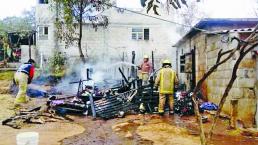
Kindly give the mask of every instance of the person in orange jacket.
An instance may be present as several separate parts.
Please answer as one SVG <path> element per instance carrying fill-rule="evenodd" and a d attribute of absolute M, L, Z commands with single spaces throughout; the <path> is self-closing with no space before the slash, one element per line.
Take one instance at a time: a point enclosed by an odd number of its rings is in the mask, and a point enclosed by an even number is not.
<path fill-rule="evenodd" d="M 139 66 L 140 72 L 139 78 L 142 79 L 143 83 L 143 85 L 149 84 L 148 83 L 148 79 L 150 74 L 152 70 L 152 65 L 149 61 L 149 59 L 148 55 L 144 55 L 144 59 L 142 64 Z"/>
<path fill-rule="evenodd" d="M 173 111 L 174 105 L 174 87 L 178 84 L 178 80 L 176 74 L 176 72 L 171 68 L 172 66 L 170 61 L 168 60 L 164 60 L 162 64 L 162 68 L 157 75 L 154 86 L 157 88 L 158 86 L 159 88 L 159 102 L 158 111 L 160 115 L 162 115 L 164 114 L 164 110 L 166 99 L 167 97 L 168 99 L 170 111 L 169 113 L 172 114 L 175 112 Z"/>

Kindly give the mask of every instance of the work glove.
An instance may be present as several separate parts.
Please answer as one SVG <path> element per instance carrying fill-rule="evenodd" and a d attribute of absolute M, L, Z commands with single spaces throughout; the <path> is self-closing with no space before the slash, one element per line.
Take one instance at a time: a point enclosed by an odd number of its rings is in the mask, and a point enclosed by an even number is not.
<path fill-rule="evenodd" d="M 28 80 L 28 84 L 30 84 L 32 80 L 29 78 Z"/>
<path fill-rule="evenodd" d="M 17 85 L 15 81 L 15 79 L 13 79 L 13 84 L 16 85 Z"/>

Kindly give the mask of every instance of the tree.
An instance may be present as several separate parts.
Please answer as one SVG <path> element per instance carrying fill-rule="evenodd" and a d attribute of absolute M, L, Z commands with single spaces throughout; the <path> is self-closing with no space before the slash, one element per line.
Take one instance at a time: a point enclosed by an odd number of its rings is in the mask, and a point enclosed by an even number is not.
<path fill-rule="evenodd" d="M 57 15 L 56 22 L 57 32 L 56 32 L 59 39 L 64 41 L 66 45 L 67 48 L 75 43 L 76 43 L 79 51 L 80 57 L 83 63 L 87 62 L 86 61 L 85 57 L 82 50 L 82 33 L 83 25 L 90 22 L 96 30 L 98 26 L 102 26 L 106 27 L 108 23 L 108 20 L 106 16 L 98 15 L 101 13 L 107 8 L 107 4 L 109 3 L 109 0 L 54 0 L 55 4 L 55 10 L 57 11 Z"/>
<path fill-rule="evenodd" d="M 181 10 L 174 14 L 178 16 L 176 17 L 179 18 L 182 24 L 188 25 L 189 26 L 193 26 L 199 21 L 206 16 L 206 13 L 200 9 L 199 5 L 197 5 L 199 4 L 195 2 L 197 1 L 189 1 L 188 3 L 188 7 L 181 8 Z M 191 29 L 189 28 L 191 27 L 179 27 L 179 29 L 178 29 L 180 34 L 184 34 Z"/>
<path fill-rule="evenodd" d="M 23 12 L 22 16 L 18 17 L 17 16 L 7 17 L 2 20 L 0 20 L 0 36 L 3 37 L 3 41 L 4 39 L 6 46 L 5 44 L 4 50 L 8 48 L 9 49 L 13 49 L 14 47 L 18 47 L 20 44 L 20 40 L 24 38 L 28 38 L 28 40 L 31 38 L 33 33 L 35 33 L 36 27 L 35 13 L 35 9 L 34 6 L 31 10 Z M 11 44 L 9 39 L 8 38 L 8 33 L 12 33 L 14 35 L 18 36 L 19 38 L 17 42 Z M 29 51 L 29 55 L 31 58 L 30 42 L 32 41 L 29 41 Z"/>
<path fill-rule="evenodd" d="M 146 1 L 147 3 L 147 12 L 148 14 L 150 10 L 153 10 L 154 12 L 154 14 L 159 15 L 158 10 L 160 2 L 161 4 L 160 0 L 141 0 L 141 4 L 144 8 L 146 5 Z M 183 8 L 184 6 L 187 7 L 188 7 L 188 1 L 191 1 L 189 0 L 166 0 L 166 4 L 168 8 L 171 7 L 175 9 L 176 10 Z M 196 0 L 196 2 L 201 2 L 198 0 Z"/>

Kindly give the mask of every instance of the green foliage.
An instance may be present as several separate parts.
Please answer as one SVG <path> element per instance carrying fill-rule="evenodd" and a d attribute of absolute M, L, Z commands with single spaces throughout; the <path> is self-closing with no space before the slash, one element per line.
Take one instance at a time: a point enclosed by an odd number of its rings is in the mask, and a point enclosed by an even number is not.
<path fill-rule="evenodd" d="M 53 56 L 53 57 L 50 58 L 50 67 L 51 67 L 50 69 L 52 73 L 57 74 L 62 73 L 64 70 L 64 68 L 66 60 L 65 56 L 64 56 L 59 52 L 55 52 Z"/>
<path fill-rule="evenodd" d="M 84 58 L 83 52 L 81 47 L 82 31 L 82 26 L 87 23 L 90 24 L 92 23 L 93 26 L 96 30 L 96 26 L 102 26 L 106 27 L 108 23 L 108 19 L 104 16 L 101 15 L 101 21 L 104 21 L 102 22 L 94 22 L 95 20 L 91 20 L 88 15 L 93 11 L 93 13 L 96 12 L 100 12 L 104 11 L 104 9 L 108 8 L 109 0 L 53 0 L 55 4 L 52 4 L 51 8 L 57 15 L 55 24 L 56 28 L 56 32 L 57 36 L 60 40 L 65 42 L 65 47 L 67 48 L 72 45 L 76 44 L 78 47 L 80 55 L 80 57 Z M 94 17 L 98 17 L 98 13 L 96 16 L 91 16 Z"/>

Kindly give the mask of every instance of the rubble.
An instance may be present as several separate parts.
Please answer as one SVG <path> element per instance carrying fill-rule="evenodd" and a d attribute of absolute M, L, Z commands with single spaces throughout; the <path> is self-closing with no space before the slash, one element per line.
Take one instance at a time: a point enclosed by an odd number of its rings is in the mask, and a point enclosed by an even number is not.
<path fill-rule="evenodd" d="M 44 123 L 50 121 L 62 120 L 69 114 L 92 116 L 95 118 L 109 119 L 117 117 L 123 117 L 128 114 L 141 113 L 153 113 L 157 112 L 158 100 L 158 91 L 154 89 L 153 75 L 150 78 L 149 84 L 143 86 L 140 79 L 127 79 L 120 67 L 118 72 L 120 72 L 123 80 L 121 81 L 112 80 L 111 84 L 109 80 L 104 80 L 95 84 L 93 80 L 88 76 L 92 75 L 87 70 L 87 78 L 76 81 L 69 82 L 67 85 L 77 85 L 77 92 L 73 95 L 69 95 L 64 92 L 54 85 L 61 79 L 50 77 L 40 77 L 34 81 L 34 84 L 31 84 L 28 90 L 31 96 L 44 97 L 48 97 L 45 107 L 46 113 L 44 114 L 38 110 L 30 110 L 26 112 L 22 111 L 10 118 L 2 122 L 3 125 L 8 125 L 18 129 L 22 125 L 16 125 L 15 120 L 19 120 L 23 123 L 27 122 L 30 123 Z M 178 92 L 175 98 L 175 112 L 181 115 L 189 115 L 193 114 L 193 105 L 189 93 L 185 92 Z M 47 82 L 42 82 L 45 78 Z M 42 85 L 45 87 L 43 90 Z"/>

